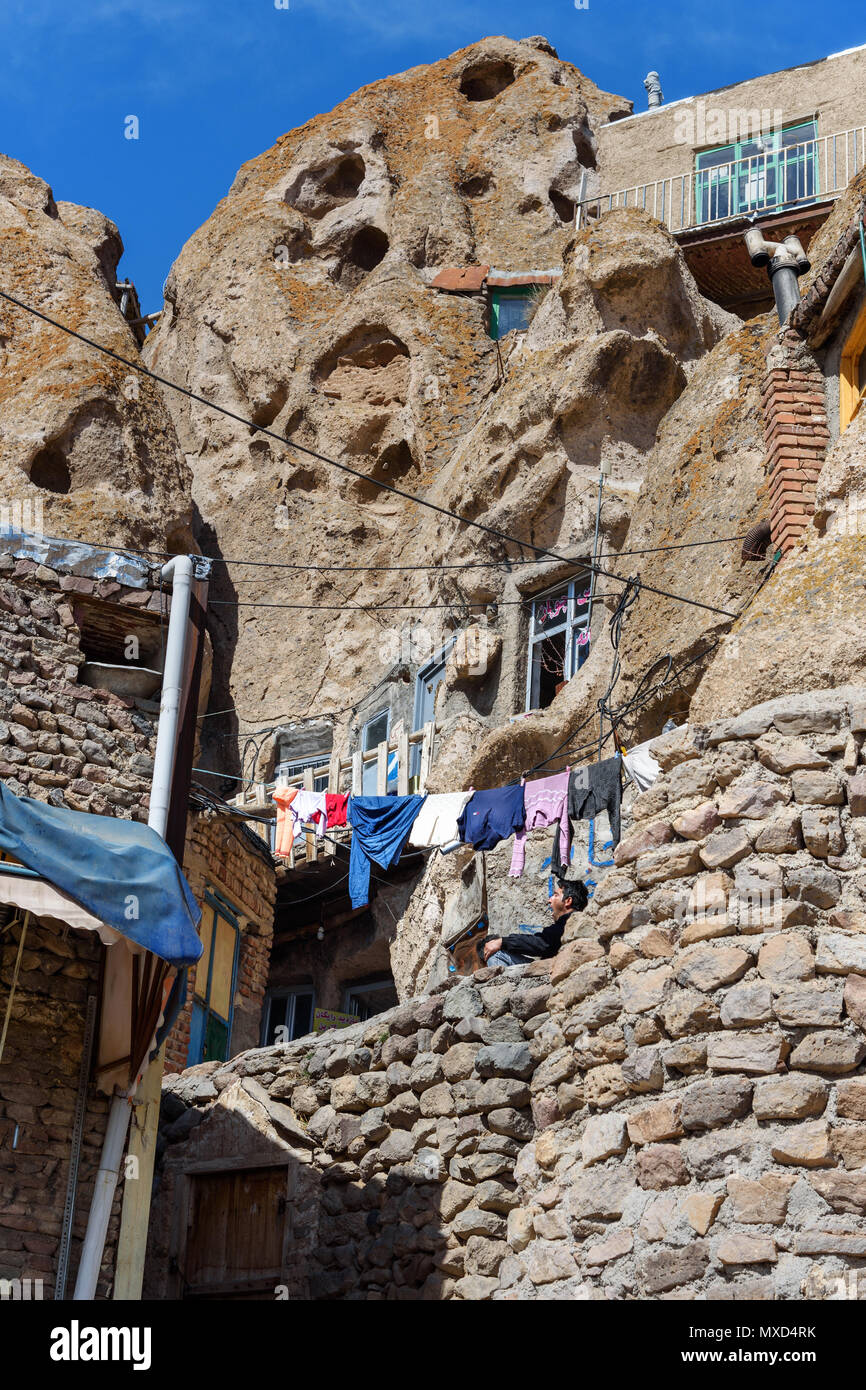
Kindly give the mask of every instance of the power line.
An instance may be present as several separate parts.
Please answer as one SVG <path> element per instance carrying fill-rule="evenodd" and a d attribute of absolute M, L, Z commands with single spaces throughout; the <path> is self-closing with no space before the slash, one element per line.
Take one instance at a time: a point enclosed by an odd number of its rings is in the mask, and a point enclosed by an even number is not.
<path fill-rule="evenodd" d="M 529 541 L 521 540 L 485 523 L 467 518 L 428 499 L 415 496 L 379 479 L 370 477 L 362 472 L 263 426 L 160 375 L 86 336 L 74 330 L 0 289 L 0 297 L 35 317 L 126 367 L 187 398 L 281 444 L 386 492 L 500 540 L 562 562 L 573 563 L 568 557 Z M 738 615 L 644 584 L 644 591 L 734 618 Z M 596 564 L 584 563 L 585 567 L 604 577 L 626 584 L 627 578 L 602 569 Z"/>
<path fill-rule="evenodd" d="M 401 604 L 389 603 L 368 606 L 364 611 L 374 612 L 383 611 L 425 611 L 437 609 L 450 609 L 472 607 L 495 607 L 511 605 L 529 605 L 533 600 L 529 597 L 513 600 L 501 599 L 442 602 L 423 604 Z M 279 602 L 248 600 L 209 600 L 208 607 L 225 606 L 239 608 L 255 608 L 284 609 L 300 611 L 343 612 L 346 605 L 298 604 Z M 738 615 L 704 603 L 642 584 L 640 589 L 731 618 L 735 619 Z M 595 596 L 601 600 L 615 597 L 608 594 Z M 629 581 L 622 577 L 623 584 Z M 610 576 L 617 579 L 621 576 Z"/>
<path fill-rule="evenodd" d="M 564 556 L 549 554 L 547 559 L 531 559 L 513 558 L 474 561 L 395 565 L 378 565 L 312 564 L 296 562 L 262 561 L 246 558 L 217 556 L 201 554 L 200 558 L 215 564 L 235 565 L 267 569 L 307 572 L 376 573 L 419 572 L 450 570 L 509 568 L 526 565 L 566 562 L 592 568 L 585 555 Z M 658 553 L 738 542 L 746 538 L 747 533 L 732 536 L 711 538 L 698 541 L 599 553 L 599 558 L 614 559 L 626 556 Z M 132 555 L 162 559 L 171 558 L 173 552 L 122 545 L 111 545 L 78 538 L 78 543 L 109 553 L 117 551 Z M 70 539 L 45 535 L 44 540 L 65 543 Z M 232 583 L 253 583 L 255 579 L 233 578 Z M 514 545 L 527 545 L 530 543 L 513 540 Z"/>

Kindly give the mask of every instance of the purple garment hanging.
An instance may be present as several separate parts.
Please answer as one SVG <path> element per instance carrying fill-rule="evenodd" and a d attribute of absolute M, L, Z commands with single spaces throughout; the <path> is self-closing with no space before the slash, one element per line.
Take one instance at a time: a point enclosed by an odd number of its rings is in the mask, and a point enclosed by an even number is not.
<path fill-rule="evenodd" d="M 560 827 L 560 854 L 563 863 L 568 863 L 571 829 L 568 815 L 567 802 L 570 768 L 559 773 L 524 783 L 525 824 L 515 837 L 509 876 L 520 877 L 524 871 L 526 837 L 527 831 L 546 827 L 558 822 Z"/>

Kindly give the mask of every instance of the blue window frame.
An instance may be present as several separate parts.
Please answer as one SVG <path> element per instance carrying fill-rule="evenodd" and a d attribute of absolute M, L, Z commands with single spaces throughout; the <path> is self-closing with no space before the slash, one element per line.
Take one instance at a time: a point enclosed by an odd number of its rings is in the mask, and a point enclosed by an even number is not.
<path fill-rule="evenodd" d="M 199 933 L 204 949 L 196 968 L 193 992 L 189 1050 L 187 1065 L 213 1060 L 227 1060 L 230 1054 L 234 994 L 236 986 L 240 931 L 236 909 L 215 890 L 207 888 Z"/>
<path fill-rule="evenodd" d="M 499 340 L 512 330 L 522 330 L 528 327 L 537 298 L 537 292 L 533 286 L 523 286 L 491 288 L 490 315 L 490 337 Z"/>

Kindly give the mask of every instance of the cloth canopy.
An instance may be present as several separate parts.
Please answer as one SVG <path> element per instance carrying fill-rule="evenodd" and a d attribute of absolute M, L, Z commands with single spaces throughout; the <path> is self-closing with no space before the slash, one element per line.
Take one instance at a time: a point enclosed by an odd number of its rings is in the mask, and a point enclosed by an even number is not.
<path fill-rule="evenodd" d="M 28 798 L 18 798 L 0 781 L 0 848 L 82 906 L 87 912 L 131 941 L 177 968 L 197 962 L 203 949 L 197 934 L 201 911 L 171 850 L 153 829 L 134 821 L 91 814 L 53 806 Z"/>

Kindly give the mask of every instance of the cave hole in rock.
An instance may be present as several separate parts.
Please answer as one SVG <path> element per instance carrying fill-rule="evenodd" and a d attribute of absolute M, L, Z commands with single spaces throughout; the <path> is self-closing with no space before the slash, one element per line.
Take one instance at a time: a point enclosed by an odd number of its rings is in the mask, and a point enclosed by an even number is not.
<path fill-rule="evenodd" d="M 283 408 L 288 397 L 288 384 L 284 382 L 274 384 L 260 393 L 258 400 L 251 407 L 251 418 L 255 426 L 267 428 L 273 423 Z"/>
<path fill-rule="evenodd" d="M 366 172 L 364 159 L 356 153 L 345 156 L 332 166 L 322 183 L 322 191 L 333 198 L 349 202 L 356 197 Z"/>
<path fill-rule="evenodd" d="M 466 177 L 458 185 L 458 191 L 462 196 L 473 199 L 481 198 L 495 187 L 491 173 L 484 173 L 478 175 Z"/>
<path fill-rule="evenodd" d="M 559 220 L 564 224 L 570 224 L 574 221 L 575 205 L 574 201 L 552 187 L 549 191 L 549 198 Z"/>
<path fill-rule="evenodd" d="M 30 471 L 30 480 L 36 487 L 58 494 L 66 494 L 70 491 L 72 479 L 70 471 L 64 455 L 60 449 L 55 446 L 48 446 L 40 451 L 34 458 Z"/>
<path fill-rule="evenodd" d="M 360 325 L 336 344 L 318 365 L 312 380 L 326 397 L 378 407 L 405 403 L 409 385 L 409 351 L 405 344 L 381 326 Z"/>
<path fill-rule="evenodd" d="M 361 271 L 369 272 L 382 262 L 389 249 L 389 240 L 385 232 L 374 226 L 366 226 L 359 229 L 354 235 L 350 243 L 347 255 L 348 261 Z"/>
<path fill-rule="evenodd" d="M 389 495 L 381 488 L 376 486 L 376 482 L 383 482 L 397 487 L 415 467 L 415 462 L 408 444 L 404 439 L 385 447 L 375 461 L 366 478 L 356 480 L 352 486 L 358 500 L 362 502 L 372 502 L 380 499 L 387 500 Z"/>
<path fill-rule="evenodd" d="M 597 163 L 595 149 L 591 133 L 584 126 L 572 128 L 572 137 L 579 164 L 584 168 L 597 169 Z"/>
<path fill-rule="evenodd" d="M 476 102 L 492 100 L 516 80 L 513 66 L 506 61 L 489 60 L 472 65 L 466 69 L 460 78 L 459 91 L 470 101 Z"/>

